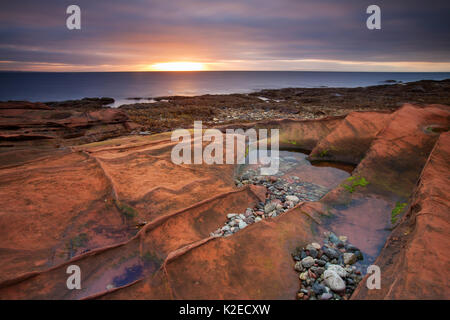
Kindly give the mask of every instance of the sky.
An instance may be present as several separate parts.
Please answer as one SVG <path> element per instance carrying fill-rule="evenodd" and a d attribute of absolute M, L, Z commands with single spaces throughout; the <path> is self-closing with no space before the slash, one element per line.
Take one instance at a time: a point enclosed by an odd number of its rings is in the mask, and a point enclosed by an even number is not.
<path fill-rule="evenodd" d="M 336 71 L 411 71 L 450 72 L 450 1 L 446 0 L 304 0 L 98 0 L 20 0 L 10 1 L 2 0 L 0 15 L 0 70 L 35 71 L 143 71 L 164 70 L 168 63 L 206 70 L 291 70 Z M 67 6 L 77 4 L 81 10 L 81 30 L 68 30 L 66 26 Z M 366 26 L 367 6 L 377 4 L 381 9 L 381 30 L 369 30 Z"/>

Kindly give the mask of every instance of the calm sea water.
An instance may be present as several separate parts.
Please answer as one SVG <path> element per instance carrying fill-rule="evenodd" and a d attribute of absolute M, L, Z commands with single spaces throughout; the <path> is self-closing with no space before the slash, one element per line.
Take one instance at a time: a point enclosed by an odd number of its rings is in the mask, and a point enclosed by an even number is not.
<path fill-rule="evenodd" d="M 132 103 L 128 98 L 138 97 L 147 98 L 170 95 L 190 95 L 232 93 L 246 93 L 263 89 L 273 89 L 291 87 L 357 87 L 381 84 L 386 80 L 394 80 L 407 82 L 425 79 L 439 80 L 450 78 L 450 73 L 415 73 L 347 72 L 255 71 L 232 71 L 226 72 L 219 71 L 215 72 L 99 72 L 65 73 L 17 72 L 0 72 L 0 100 L 56 101 L 89 97 L 111 97 L 117 100 L 115 104 Z"/>

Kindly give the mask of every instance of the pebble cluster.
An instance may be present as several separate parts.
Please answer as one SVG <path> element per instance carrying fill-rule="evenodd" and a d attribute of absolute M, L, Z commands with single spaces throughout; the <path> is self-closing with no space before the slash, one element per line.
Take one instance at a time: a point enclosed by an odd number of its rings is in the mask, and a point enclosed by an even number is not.
<path fill-rule="evenodd" d="M 227 108 L 214 117 L 212 122 L 217 124 L 240 120 L 239 121 L 245 120 L 250 121 L 257 121 L 269 119 L 290 118 L 302 118 L 301 114 L 294 114 L 290 113 L 282 112 L 272 109 L 268 110 L 251 108 L 252 109 L 241 108 L 237 109 Z"/>
<path fill-rule="evenodd" d="M 300 181 L 299 177 L 292 176 L 290 181 L 280 177 L 272 176 L 263 176 L 257 175 L 258 170 L 250 169 L 243 174 L 235 182 L 238 187 L 247 184 L 261 185 L 266 187 L 267 191 L 265 202 L 260 202 L 253 208 L 248 208 L 242 213 L 227 213 L 227 221 L 224 226 L 211 233 L 211 236 L 229 236 L 253 223 L 258 222 L 269 217 L 273 218 L 290 209 L 300 202 L 307 201 L 317 201 L 330 190 L 326 189 L 328 188 L 307 182 Z"/>
<path fill-rule="evenodd" d="M 292 256 L 295 262 L 294 268 L 299 274 L 300 284 L 300 288 L 297 294 L 297 299 L 302 300 L 348 300 L 363 276 L 361 272 L 354 264 L 359 260 L 363 260 L 363 256 L 360 250 L 347 242 L 347 238 L 344 236 L 337 237 L 333 232 L 327 232 L 323 247 L 317 243 L 313 243 L 309 244 L 305 247 L 296 249 Z"/>

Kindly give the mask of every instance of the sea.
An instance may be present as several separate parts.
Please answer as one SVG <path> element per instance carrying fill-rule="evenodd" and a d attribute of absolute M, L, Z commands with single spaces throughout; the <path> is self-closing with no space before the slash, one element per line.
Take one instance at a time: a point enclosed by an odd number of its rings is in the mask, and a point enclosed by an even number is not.
<path fill-rule="evenodd" d="M 69 100 L 87 97 L 110 97 L 116 99 L 112 107 L 137 102 L 155 102 L 152 98 L 157 97 L 179 95 L 190 96 L 208 94 L 250 93 L 264 89 L 275 89 L 291 87 L 315 88 L 322 87 L 361 87 L 375 85 L 386 84 L 386 80 L 393 80 L 407 82 L 422 80 L 441 80 L 450 78 L 450 72 L 415 73 L 407 72 L 328 72 L 296 71 L 202 71 L 198 72 L 0 72 L 0 101 L 15 100 L 40 101 L 40 102 Z"/>

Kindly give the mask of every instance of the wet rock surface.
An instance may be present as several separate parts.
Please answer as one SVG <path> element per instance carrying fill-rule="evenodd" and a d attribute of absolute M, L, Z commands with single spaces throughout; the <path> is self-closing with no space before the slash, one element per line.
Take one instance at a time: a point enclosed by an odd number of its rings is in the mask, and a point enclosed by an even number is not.
<path fill-rule="evenodd" d="M 345 300 L 349 299 L 362 278 L 362 274 L 360 266 L 353 265 L 358 261 L 363 258 L 358 248 L 348 243 L 346 237 L 337 237 L 333 232 L 326 232 L 323 246 L 317 243 L 310 243 L 305 247 L 296 249 L 292 254 L 295 271 L 299 273 L 300 287 L 297 293 L 297 299 L 302 300 Z M 355 258 L 350 260 L 346 259 L 346 255 L 350 255 Z"/>
<path fill-rule="evenodd" d="M 374 263 L 382 269 L 381 286 L 380 290 L 370 290 L 364 286 L 359 286 L 353 297 L 355 299 L 441 299 L 446 300 L 450 299 L 449 268 L 445 267 L 450 265 L 450 253 L 448 249 L 448 230 L 450 230 L 449 215 L 450 202 L 449 198 L 450 188 L 450 161 L 450 132 L 441 134 L 432 151 L 422 171 L 411 200 L 411 206 L 387 240 L 386 244 Z"/>

